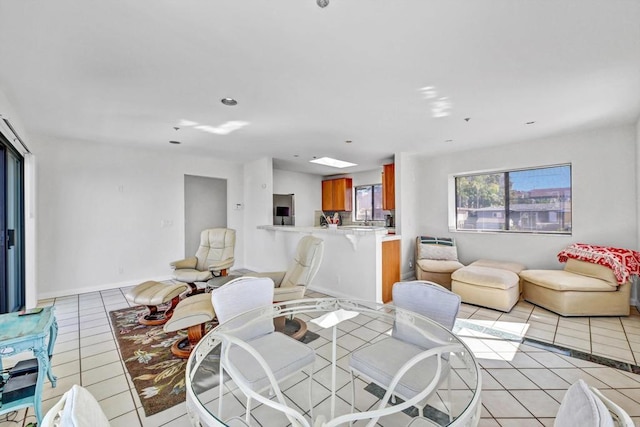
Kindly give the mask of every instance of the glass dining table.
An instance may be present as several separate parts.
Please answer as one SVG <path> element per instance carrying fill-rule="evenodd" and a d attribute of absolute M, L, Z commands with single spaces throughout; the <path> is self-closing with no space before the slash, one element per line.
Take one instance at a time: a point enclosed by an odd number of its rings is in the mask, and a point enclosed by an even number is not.
<path fill-rule="evenodd" d="M 290 406 L 305 416 L 308 424 L 315 427 L 336 425 L 332 420 L 353 416 L 369 421 L 382 415 L 381 424 L 388 415 L 407 421 L 400 425 L 465 426 L 476 426 L 480 419 L 481 403 L 480 399 L 481 375 L 479 367 L 471 351 L 456 335 L 432 320 L 412 312 L 408 312 L 387 304 L 336 298 L 322 298 L 289 301 L 284 305 L 276 303 L 266 312 L 266 316 L 304 319 L 307 323 L 312 337 L 319 340 L 307 343 L 316 349 L 318 375 L 314 368 L 313 381 L 314 393 L 313 421 L 303 409 L 308 401 L 301 398 L 298 387 L 281 388 Z M 352 396 L 348 377 L 350 352 L 389 336 L 396 321 L 410 322 L 415 329 L 439 345 L 446 346 L 448 350 L 442 357 L 448 362 L 447 381 L 439 381 L 437 388 L 427 396 L 423 417 L 418 417 L 416 408 L 403 406 L 403 399 L 385 397 L 385 389 L 362 377 L 365 382 L 356 382 L 355 395 L 365 394 L 361 400 L 374 403 L 357 404 L 352 416 L 350 401 L 346 396 Z M 192 352 L 186 367 L 186 403 L 188 416 L 194 426 L 229 426 L 246 425 L 243 419 L 244 409 L 243 404 L 227 405 L 223 417 L 218 412 L 218 389 L 221 342 L 225 334 L 234 334 L 228 324 L 236 325 L 252 321 L 258 316 L 265 316 L 265 308 L 242 313 L 235 321 L 217 326 L 204 336 Z M 235 393 L 239 398 L 243 394 L 232 387 L 224 393 Z M 265 407 L 260 416 L 274 417 L 266 412 L 275 409 Z M 256 409 L 252 407 L 252 415 L 259 419 Z M 408 417 L 397 417 L 401 409 Z M 225 372 L 225 388 L 230 384 Z M 367 384 L 363 388 L 356 384 Z"/>

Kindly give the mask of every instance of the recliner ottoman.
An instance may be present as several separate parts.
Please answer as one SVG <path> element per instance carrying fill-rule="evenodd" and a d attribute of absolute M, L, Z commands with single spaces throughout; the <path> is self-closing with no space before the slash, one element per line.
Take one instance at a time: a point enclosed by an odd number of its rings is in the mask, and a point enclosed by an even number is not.
<path fill-rule="evenodd" d="M 520 279 L 518 275 L 524 268 L 523 264 L 482 259 L 456 271 L 452 275 L 452 291 L 460 296 L 463 302 L 503 311 L 508 313 L 518 301 L 520 294 Z"/>
<path fill-rule="evenodd" d="M 160 325 L 165 323 L 171 318 L 174 309 L 180 300 L 180 296 L 183 292 L 187 292 L 190 288 L 186 283 L 163 283 L 155 281 L 146 281 L 129 290 L 124 296 L 130 302 L 147 306 L 149 313 L 138 318 L 139 323 L 147 326 Z M 158 306 L 162 305 L 169 303 L 171 304 L 165 311 L 158 311 Z"/>

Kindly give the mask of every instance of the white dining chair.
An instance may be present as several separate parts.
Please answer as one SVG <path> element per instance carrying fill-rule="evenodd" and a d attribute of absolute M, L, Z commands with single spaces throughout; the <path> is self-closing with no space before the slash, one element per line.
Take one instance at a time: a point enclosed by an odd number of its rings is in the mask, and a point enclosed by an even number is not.
<path fill-rule="evenodd" d="M 452 418 L 452 406 L 449 357 L 450 353 L 464 350 L 463 345 L 450 342 L 450 333 L 434 325 L 428 333 L 415 325 L 410 313 L 417 313 L 431 319 L 450 331 L 453 327 L 460 305 L 460 297 L 440 285 L 426 281 L 396 282 L 392 288 L 393 304 L 396 308 L 396 317 L 390 337 L 381 340 L 353 352 L 349 361 L 352 391 L 352 413 L 354 409 L 355 391 L 354 376 L 364 376 L 387 390 L 380 404 L 381 408 L 396 395 L 405 400 L 404 406 L 414 406 L 418 408 L 419 417 L 423 417 L 424 408 L 429 397 L 446 378 L 448 382 L 448 406 L 449 418 Z"/>
<path fill-rule="evenodd" d="M 313 365 L 316 358 L 315 351 L 310 347 L 279 332 L 275 332 L 273 321 L 273 304 L 274 284 L 270 278 L 241 277 L 232 281 L 221 287 L 212 291 L 211 300 L 222 331 L 214 335 L 222 340 L 218 417 L 222 415 L 223 385 L 224 371 L 228 372 L 233 381 L 247 397 L 246 412 L 246 422 L 250 423 L 251 400 L 255 399 L 266 405 L 283 412 L 292 424 L 301 423 L 304 418 L 298 412 L 287 406 L 278 384 L 282 381 L 306 369 L 308 370 L 310 415 L 313 420 L 313 412 L 311 396 Z M 274 402 L 259 393 L 271 388 L 279 402 Z M 253 310 L 257 311 L 250 319 L 238 315 Z"/>

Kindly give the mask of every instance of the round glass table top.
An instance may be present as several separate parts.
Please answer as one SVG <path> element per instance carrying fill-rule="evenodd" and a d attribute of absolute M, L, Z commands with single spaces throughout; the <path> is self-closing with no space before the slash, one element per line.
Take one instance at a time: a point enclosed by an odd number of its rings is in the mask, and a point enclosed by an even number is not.
<path fill-rule="evenodd" d="M 283 425 L 333 426 L 332 420 L 351 416 L 362 417 L 366 422 L 387 416 L 402 420 L 400 425 L 476 426 L 480 420 L 480 404 L 481 374 L 477 363 L 468 347 L 450 331 L 426 317 L 389 305 L 335 298 L 296 300 L 246 312 L 213 329 L 197 344 L 188 361 L 186 371 L 187 396 L 186 403 L 189 416 L 194 426 L 227 426 L 244 425 L 246 397 L 225 370 L 223 390 L 223 413 L 219 414 L 219 378 L 222 341 L 227 345 L 228 337 L 243 337 L 242 329 L 261 319 L 283 317 L 305 322 L 309 328 L 301 341 L 315 350 L 316 359 L 313 365 L 312 388 L 313 419 L 310 414 L 307 376 L 303 371 L 277 384 L 286 405 L 297 413 L 306 421 L 301 422 L 268 405 L 253 401 L 250 412 L 252 425 L 267 423 L 274 426 L 280 419 Z M 420 390 L 426 397 L 419 399 L 424 408 L 421 418 L 417 408 L 400 398 L 401 393 L 386 393 L 386 389 L 377 381 L 355 372 L 355 411 L 351 410 L 352 391 L 350 370 L 352 354 L 393 336 L 400 336 L 395 330 L 408 327 L 419 335 L 425 344 L 420 351 L 425 354 L 430 351 L 443 351 L 437 357 L 444 367 L 433 390 Z M 399 357 L 392 345 L 374 356 L 384 361 Z M 260 393 L 275 401 L 278 393 L 267 388 Z M 397 414 L 402 410 L 407 415 Z"/>

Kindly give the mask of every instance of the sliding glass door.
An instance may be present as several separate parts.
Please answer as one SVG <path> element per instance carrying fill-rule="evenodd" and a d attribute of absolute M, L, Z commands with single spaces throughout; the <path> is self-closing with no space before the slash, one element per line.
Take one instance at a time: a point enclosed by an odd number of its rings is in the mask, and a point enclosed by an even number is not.
<path fill-rule="evenodd" d="M 25 307 L 24 230 L 24 178 L 23 157 L 15 151 L 5 138 L 0 135 L 0 201 L 2 205 L 0 211 L 0 313 L 14 312 Z"/>

